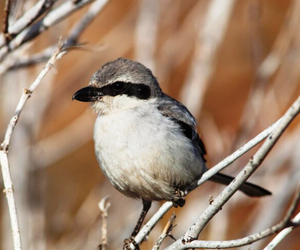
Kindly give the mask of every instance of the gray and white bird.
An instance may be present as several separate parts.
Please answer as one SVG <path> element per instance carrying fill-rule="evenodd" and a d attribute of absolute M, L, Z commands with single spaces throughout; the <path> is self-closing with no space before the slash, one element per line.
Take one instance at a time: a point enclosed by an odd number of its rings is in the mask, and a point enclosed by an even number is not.
<path fill-rule="evenodd" d="M 92 77 L 88 86 L 79 90 L 73 95 L 73 99 L 84 102 L 92 102 L 94 110 L 98 116 L 95 123 L 94 132 L 95 151 L 99 166 L 115 188 L 125 195 L 143 200 L 143 210 L 132 236 L 133 237 L 137 234 L 153 200 L 168 200 L 183 206 L 180 192 L 197 181 L 207 169 L 204 157 L 206 153 L 205 147 L 196 130 L 196 120 L 184 105 L 162 92 L 158 82 L 150 70 L 140 63 L 122 58 L 103 65 Z M 270 192 L 256 185 L 247 182 L 240 187 L 240 191 L 252 197 L 257 197 L 271 194 Z M 234 178 L 221 174 L 216 174 L 211 180 L 228 185 Z"/>

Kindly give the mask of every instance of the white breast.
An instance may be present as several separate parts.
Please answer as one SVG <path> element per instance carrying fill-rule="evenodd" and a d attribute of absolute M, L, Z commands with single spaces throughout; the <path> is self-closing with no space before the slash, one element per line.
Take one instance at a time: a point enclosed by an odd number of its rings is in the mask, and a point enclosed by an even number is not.
<path fill-rule="evenodd" d="M 177 124 L 168 118 L 160 114 L 155 105 L 150 104 L 146 104 L 134 108 L 113 112 L 107 115 L 98 116 L 95 125 L 94 134 L 95 150 L 98 161 L 102 170 L 116 188 L 125 195 L 138 198 L 142 198 L 146 200 L 170 200 L 174 195 L 174 187 L 183 187 L 191 183 L 203 173 L 205 165 L 201 158 L 197 155 L 190 140 L 183 136 Z"/>

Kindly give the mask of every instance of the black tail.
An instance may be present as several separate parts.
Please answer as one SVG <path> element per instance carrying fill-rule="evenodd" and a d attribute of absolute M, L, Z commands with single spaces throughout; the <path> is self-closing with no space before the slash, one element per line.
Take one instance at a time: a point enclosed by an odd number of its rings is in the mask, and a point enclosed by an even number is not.
<path fill-rule="evenodd" d="M 259 197 L 269 195 L 273 194 L 272 193 L 265 189 L 257 185 L 247 182 L 246 182 L 242 184 L 239 189 L 241 191 L 245 194 L 251 197 Z M 209 179 L 209 180 L 226 185 L 228 185 L 234 178 L 225 174 L 217 173 Z"/>

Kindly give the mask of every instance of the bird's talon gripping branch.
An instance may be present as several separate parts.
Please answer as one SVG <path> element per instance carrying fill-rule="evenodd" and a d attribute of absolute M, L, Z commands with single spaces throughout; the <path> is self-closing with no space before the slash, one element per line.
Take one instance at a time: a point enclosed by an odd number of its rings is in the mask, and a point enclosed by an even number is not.
<path fill-rule="evenodd" d="M 139 246 L 136 242 L 134 238 L 135 237 L 130 237 L 129 239 L 125 239 L 124 241 L 123 250 L 129 250 L 131 249 L 130 245 L 133 244 L 136 250 L 140 250 Z"/>
<path fill-rule="evenodd" d="M 195 240 L 197 240 L 197 238 L 192 236 L 184 236 L 183 240 L 182 238 L 182 243 L 184 244 L 189 243 Z"/>
<path fill-rule="evenodd" d="M 173 205 L 176 209 L 179 205 L 179 207 L 183 207 L 185 204 L 185 198 L 180 198 L 172 200 Z"/>
<path fill-rule="evenodd" d="M 183 191 L 179 188 L 177 188 L 174 193 L 175 197 L 176 198 L 172 199 L 173 206 L 176 208 L 179 206 L 179 207 L 183 207 L 185 204 L 185 195 L 184 191 Z"/>

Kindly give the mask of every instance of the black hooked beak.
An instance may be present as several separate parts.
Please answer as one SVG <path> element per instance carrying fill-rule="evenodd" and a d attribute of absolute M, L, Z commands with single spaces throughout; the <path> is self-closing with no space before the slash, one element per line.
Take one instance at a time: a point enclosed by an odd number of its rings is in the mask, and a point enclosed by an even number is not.
<path fill-rule="evenodd" d="M 102 99 L 100 98 L 106 94 L 104 94 L 102 93 L 99 88 L 95 88 L 95 87 L 88 86 L 88 87 L 83 88 L 79 90 L 73 95 L 72 100 L 76 99 L 77 100 L 83 102 L 91 102 L 96 101 L 100 99 Z"/>

